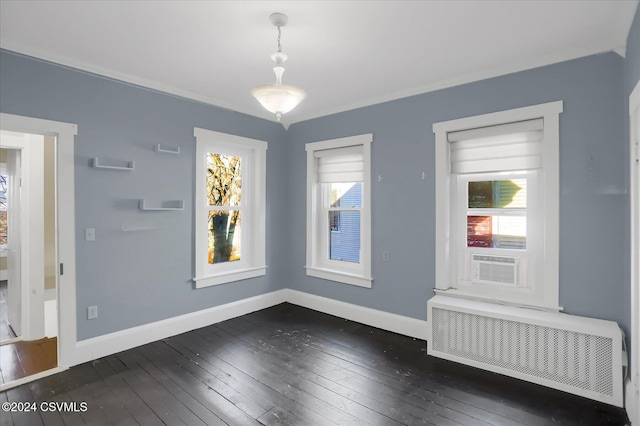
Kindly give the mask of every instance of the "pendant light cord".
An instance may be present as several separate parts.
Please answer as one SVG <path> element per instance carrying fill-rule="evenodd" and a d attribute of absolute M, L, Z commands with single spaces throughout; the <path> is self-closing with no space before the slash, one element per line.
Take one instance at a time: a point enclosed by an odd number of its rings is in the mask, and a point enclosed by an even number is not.
<path fill-rule="evenodd" d="M 277 42 L 278 48 L 278 52 L 282 52 L 281 39 L 281 27 L 279 26 L 277 27 L 278 33 Z"/>

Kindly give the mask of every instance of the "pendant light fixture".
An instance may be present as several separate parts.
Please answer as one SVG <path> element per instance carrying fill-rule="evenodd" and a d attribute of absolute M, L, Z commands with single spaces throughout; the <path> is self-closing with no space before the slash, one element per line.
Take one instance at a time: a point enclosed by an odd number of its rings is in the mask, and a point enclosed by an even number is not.
<path fill-rule="evenodd" d="M 278 34 L 277 41 L 278 51 L 271 55 L 271 59 L 277 64 L 273 69 L 276 77 L 276 84 L 271 84 L 261 85 L 251 90 L 251 93 L 265 109 L 275 114 L 278 121 L 280 121 L 282 114 L 288 113 L 296 107 L 307 95 L 303 89 L 290 85 L 286 85 L 282 83 L 282 76 L 285 70 L 282 64 L 287 60 L 288 56 L 282 51 L 282 47 L 280 42 L 281 36 L 281 27 L 285 26 L 288 21 L 288 17 L 282 13 L 272 13 L 269 18 L 272 24 L 277 27 Z"/>

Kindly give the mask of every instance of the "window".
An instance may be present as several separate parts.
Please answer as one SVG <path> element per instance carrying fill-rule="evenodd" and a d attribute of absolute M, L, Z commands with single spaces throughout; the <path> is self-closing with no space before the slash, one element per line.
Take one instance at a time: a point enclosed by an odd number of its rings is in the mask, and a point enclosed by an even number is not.
<path fill-rule="evenodd" d="M 350 137 L 306 144 L 307 158 L 307 262 L 306 269 L 307 275 L 364 287 L 371 287 L 370 182 L 370 146 L 372 134 Z"/>
<path fill-rule="evenodd" d="M 467 236 L 467 247 L 514 249 L 526 249 L 526 227 L 527 199 L 526 195 L 527 179 L 518 175 L 512 177 L 502 175 L 499 180 L 480 180 L 476 179 L 467 181 L 467 212 L 466 216 Z"/>
<path fill-rule="evenodd" d="M 195 204 L 196 226 L 195 250 L 196 254 L 196 276 L 194 280 L 198 288 L 260 276 L 266 274 L 265 255 L 265 214 L 266 142 L 195 128 L 194 133 L 196 140 L 196 190 Z"/>
<path fill-rule="evenodd" d="M 433 128 L 436 135 L 436 291 L 446 291 L 448 295 L 453 295 L 558 310 L 558 208 L 559 200 L 558 161 L 559 115 L 562 111 L 562 101 L 434 124 Z"/>

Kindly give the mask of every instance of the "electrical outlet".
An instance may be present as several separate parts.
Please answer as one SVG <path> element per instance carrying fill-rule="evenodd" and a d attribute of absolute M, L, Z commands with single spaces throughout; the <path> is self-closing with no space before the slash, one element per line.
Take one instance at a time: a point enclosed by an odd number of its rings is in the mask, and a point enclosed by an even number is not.
<path fill-rule="evenodd" d="M 390 258 L 390 256 L 389 251 L 383 251 L 382 254 L 382 260 L 385 262 L 389 262 Z"/>
<path fill-rule="evenodd" d="M 95 228 L 86 228 L 85 231 L 85 241 L 95 241 Z"/>
<path fill-rule="evenodd" d="M 88 306 L 87 311 L 87 319 L 89 320 L 93 319 L 97 319 L 98 315 L 98 309 L 97 305 L 92 305 L 94 306 Z"/>

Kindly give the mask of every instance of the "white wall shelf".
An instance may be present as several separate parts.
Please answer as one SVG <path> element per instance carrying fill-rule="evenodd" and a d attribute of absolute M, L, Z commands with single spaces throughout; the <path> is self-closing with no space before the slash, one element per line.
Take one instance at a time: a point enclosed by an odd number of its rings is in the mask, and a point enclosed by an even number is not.
<path fill-rule="evenodd" d="M 154 148 L 156 152 L 162 153 L 175 154 L 180 154 L 180 147 L 178 146 L 171 146 L 159 144 L 157 144 Z"/>
<path fill-rule="evenodd" d="M 137 232 L 148 231 L 157 229 L 159 228 L 155 225 L 147 224 L 128 224 L 122 223 L 122 224 L 121 228 L 122 232 Z"/>
<path fill-rule="evenodd" d="M 120 160 L 108 159 L 97 157 L 93 158 L 93 167 L 96 168 L 106 169 L 127 171 L 131 171 L 135 169 L 135 161 Z"/>
<path fill-rule="evenodd" d="M 175 211 L 184 209 L 184 200 L 168 200 L 152 203 L 142 198 L 139 205 L 140 210 L 149 211 Z"/>

